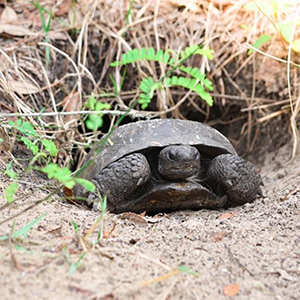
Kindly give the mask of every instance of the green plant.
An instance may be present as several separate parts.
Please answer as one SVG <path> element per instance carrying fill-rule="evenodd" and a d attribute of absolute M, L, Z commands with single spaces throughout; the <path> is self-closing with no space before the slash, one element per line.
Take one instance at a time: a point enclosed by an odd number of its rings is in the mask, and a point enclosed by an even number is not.
<path fill-rule="evenodd" d="M 41 171 L 47 174 L 49 179 L 55 178 L 57 180 L 65 186 L 70 189 L 72 189 L 75 185 L 77 183 L 85 187 L 88 191 L 92 192 L 96 189 L 93 183 L 85 179 L 79 178 L 75 178 L 71 175 L 71 171 L 67 168 L 66 167 L 62 168 L 58 166 L 58 165 L 54 163 L 49 163 L 46 167 L 42 168 L 40 168 Z"/>
<path fill-rule="evenodd" d="M 76 270 L 80 267 L 82 261 L 86 254 L 86 252 L 83 252 L 75 263 L 71 262 L 70 264 L 69 273 L 68 271 L 68 276 L 72 276 Z"/>
<path fill-rule="evenodd" d="M 30 3 L 38 9 L 39 11 L 40 16 L 43 30 L 45 34 L 45 42 L 48 43 L 50 42 L 50 38 L 49 35 L 51 23 L 53 16 L 52 12 L 47 10 L 43 7 L 41 6 L 39 1 L 34 1 L 30 0 Z M 46 69 L 48 69 L 50 61 L 50 49 L 47 45 L 45 48 L 45 53 Z M 46 22 L 44 14 L 48 15 L 49 17 L 47 22 Z"/>
<path fill-rule="evenodd" d="M 73 178 L 69 169 L 65 167 L 63 168 L 59 167 L 56 163 L 50 163 L 50 159 L 57 157 L 58 153 L 58 149 L 53 141 L 45 138 L 38 134 L 33 127 L 29 122 L 23 122 L 20 118 L 16 122 L 10 121 L 8 123 L 11 127 L 16 129 L 18 132 L 17 138 L 26 145 L 27 148 L 33 153 L 34 157 L 30 161 L 28 165 L 27 170 L 28 171 L 32 168 L 37 160 L 41 157 L 46 159 L 46 166 L 42 168 L 38 167 L 35 168 L 47 174 L 49 179 L 54 178 L 65 186 L 69 188 L 73 188 L 76 183 L 82 185 L 89 191 L 94 191 L 95 187 L 90 181 L 80 178 Z M 6 187 L 4 192 L 4 196 L 8 203 L 13 203 L 13 198 L 18 189 L 19 186 L 17 182 L 12 182 Z M 4 173 L 12 179 L 18 179 L 18 174 L 12 170 L 12 163 L 10 163 Z"/>
<path fill-rule="evenodd" d="M 103 110 L 109 109 L 111 108 L 110 104 L 106 103 L 103 103 L 97 100 L 95 96 L 90 96 L 87 101 L 86 106 L 92 111 L 98 112 L 99 110 L 99 114 L 89 114 L 86 119 L 85 122 L 87 128 L 94 131 L 98 130 L 103 124 L 103 114 L 100 112 Z"/>
<path fill-rule="evenodd" d="M 32 125 L 28 122 L 24 122 L 20 119 L 19 118 L 16 122 L 10 121 L 8 123 L 11 127 L 16 129 L 23 136 L 18 136 L 19 140 L 23 142 L 27 147 L 35 156 L 40 157 L 40 156 L 47 157 L 47 156 L 56 157 L 58 153 L 58 150 L 54 142 L 41 136 L 38 134 L 36 132 Z"/>
<path fill-rule="evenodd" d="M 268 2 L 260 0 L 253 1 L 249 1 L 244 5 L 244 9 L 258 13 L 262 13 L 269 21 L 271 25 L 275 29 L 281 40 L 283 44 L 287 43 L 291 45 L 292 50 L 296 52 L 300 52 L 300 37 L 296 38 L 293 36 L 294 28 L 300 25 L 300 22 L 295 19 L 294 15 L 294 0 L 273 0 Z M 271 34 L 261 34 L 256 41 L 252 46 L 257 49 L 268 42 L 272 36 Z M 254 51 L 251 49 L 247 52 L 250 54 Z M 273 31 L 272 29 L 268 30 L 269 32 Z"/>
<path fill-rule="evenodd" d="M 13 225 L 11 230 L 11 234 L 10 236 L 13 242 L 15 242 L 19 240 L 23 241 L 26 237 L 27 238 L 29 231 L 47 214 L 45 213 L 44 213 L 38 217 L 23 227 L 17 231 L 14 232 L 15 226 L 15 222 Z M 0 237 L 0 241 L 5 241 L 9 239 L 9 236 L 7 235 L 3 235 L 1 236 Z"/>
<path fill-rule="evenodd" d="M 179 53 L 175 54 L 175 58 L 171 57 L 170 53 L 175 53 L 171 50 L 164 51 L 160 49 L 156 52 L 153 47 L 146 49 L 147 48 L 135 49 L 122 55 L 121 61 L 116 61 L 110 64 L 114 67 L 121 66 L 142 61 L 154 61 L 164 63 L 170 68 L 165 75 L 160 77 L 159 81 L 155 81 L 151 76 L 143 78 L 139 86 L 140 92 L 139 99 L 142 109 L 147 108 L 157 89 L 163 89 L 174 86 L 179 86 L 190 89 L 196 93 L 211 106 L 213 103 L 212 96 L 206 91 L 212 91 L 212 82 L 197 68 L 183 66 L 187 59 L 196 54 L 206 56 L 208 60 L 213 58 L 213 51 L 209 49 L 204 49 L 197 45 L 193 45 L 186 48 Z M 176 75 L 171 76 L 175 70 L 179 70 L 184 73 L 191 77 L 175 76 Z"/>
<path fill-rule="evenodd" d="M 17 182 L 11 182 L 4 190 L 4 199 L 6 199 L 8 204 L 12 203 L 15 195 L 18 189 L 19 185 Z M 18 174 L 14 171 L 12 169 L 12 160 L 7 166 L 5 171 L 4 173 L 10 178 L 14 180 L 18 179 Z"/>

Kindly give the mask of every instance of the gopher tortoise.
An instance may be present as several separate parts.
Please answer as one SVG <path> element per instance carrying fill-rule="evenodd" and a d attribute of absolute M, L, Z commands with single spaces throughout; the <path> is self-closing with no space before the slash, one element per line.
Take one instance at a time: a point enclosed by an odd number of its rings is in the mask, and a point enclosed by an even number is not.
<path fill-rule="evenodd" d="M 107 204 L 109 211 L 116 213 L 127 211 L 138 212 L 155 212 L 188 209 L 215 209 L 239 205 L 249 202 L 253 202 L 261 192 L 262 179 L 260 175 L 252 164 L 239 157 L 229 140 L 214 128 L 200 122 L 170 119 L 156 119 L 136 122 L 121 126 L 115 130 L 96 158 L 94 154 L 99 146 L 91 150 L 85 161 L 93 158 L 92 163 L 82 172 L 81 177 L 92 181 L 98 189 L 94 192 L 90 193 L 80 186 L 75 186 L 74 191 L 75 196 L 79 198 L 85 198 L 89 204 L 98 202 L 99 194 L 107 196 Z"/>

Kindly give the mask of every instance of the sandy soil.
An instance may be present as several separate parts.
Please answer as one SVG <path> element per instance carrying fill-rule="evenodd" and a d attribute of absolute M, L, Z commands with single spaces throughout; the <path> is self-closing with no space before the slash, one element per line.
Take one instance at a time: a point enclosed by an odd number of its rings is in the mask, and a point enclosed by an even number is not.
<path fill-rule="evenodd" d="M 300 179 L 300 157 L 295 158 L 292 162 L 288 162 L 290 147 L 285 147 L 275 154 L 269 154 L 262 169 L 265 186 L 265 198 L 233 209 L 214 211 L 181 211 L 153 217 L 137 217 L 133 220 L 113 214 L 106 214 L 105 230 L 110 231 L 116 223 L 114 231 L 106 238 L 87 253 L 72 275 L 68 275 L 71 265 L 77 262 L 83 250 L 84 241 L 82 237 L 98 219 L 98 213 L 60 201 L 45 202 L 16 218 L 15 226 L 16 230 L 27 224 L 43 213 L 48 213 L 40 222 L 33 227 L 25 241 L 13 242 L 2 241 L 0 245 L 0 299 L 7 299 L 113 299 L 226 299 L 230 297 L 237 299 L 299 299 L 300 290 L 300 191 L 298 187 Z M 46 194 L 27 184 L 23 188 L 18 196 L 19 201 L 28 203 L 43 198 Z M 0 212 L 0 220 L 11 216 L 25 207 L 19 206 Z M 11 231 L 13 220 L 0 226 L 0 235 L 7 234 Z M 72 219 L 79 225 L 79 233 L 76 238 L 72 225 Z M 95 240 L 97 233 L 96 229 L 85 241 Z M 8 183 L 3 179 L 0 184 L 4 186 Z M 25 200 L 20 200 L 20 196 L 25 196 Z"/>

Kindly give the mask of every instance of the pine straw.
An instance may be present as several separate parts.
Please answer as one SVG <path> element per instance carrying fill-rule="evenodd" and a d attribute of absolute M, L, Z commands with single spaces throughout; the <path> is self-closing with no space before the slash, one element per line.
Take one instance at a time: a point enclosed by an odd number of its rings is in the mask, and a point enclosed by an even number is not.
<path fill-rule="evenodd" d="M 157 100 L 151 106 L 152 111 L 143 112 L 138 109 L 132 111 L 131 116 L 152 118 L 159 116 L 186 118 L 190 110 L 196 111 L 199 120 L 224 124 L 243 119 L 244 123 L 239 134 L 247 138 L 247 149 L 253 149 L 261 124 L 267 124 L 272 119 L 289 118 L 291 135 L 294 141 L 293 156 L 295 155 L 298 143 L 298 129 L 300 102 L 298 60 L 297 56 L 279 34 L 276 21 L 291 21 L 299 19 L 300 4 L 297 0 L 284 11 L 279 11 L 277 16 L 269 16 L 261 11 L 250 11 L 242 8 L 247 1 L 156 0 L 136 0 L 129 15 L 130 1 L 97 1 L 85 0 L 73 5 L 71 10 L 75 13 L 75 25 L 71 14 L 66 13 L 52 21 L 51 45 L 46 44 L 41 26 L 30 20 L 33 14 L 38 15 L 37 10 L 28 10 L 29 4 L 10 4 L 15 10 L 23 8 L 23 14 L 18 15 L 25 26 L 38 35 L 20 37 L 12 36 L 1 41 L 1 73 L 0 82 L 2 98 L 1 109 L 3 113 L 22 113 L 36 128 L 42 134 L 58 141 L 58 145 L 63 145 L 65 152 L 61 152 L 60 158 L 65 166 L 69 163 L 73 146 L 83 147 L 98 138 L 99 132 L 90 133 L 85 131 L 82 121 L 86 111 L 84 103 L 89 95 L 99 95 L 105 92 L 109 93 L 113 91 L 112 85 L 109 79 L 109 74 L 113 75 L 119 88 L 123 70 L 110 67 L 110 63 L 120 58 L 122 53 L 135 48 L 150 47 L 157 49 L 172 49 L 177 51 L 193 44 L 200 44 L 216 51 L 213 62 L 197 56 L 188 62 L 194 67 L 199 67 L 214 82 L 214 105 L 218 107 L 223 116 L 213 121 L 210 115 L 210 108 L 194 94 L 180 89 L 175 89 L 157 92 Z M 129 68 L 123 91 L 117 96 L 101 98 L 112 105 L 114 113 L 106 112 L 110 117 L 113 125 L 117 114 L 126 110 L 138 96 L 137 86 L 146 71 L 157 79 L 166 72 L 166 65 L 147 62 Z M 17 92 L 10 85 L 12 80 L 33 84 L 38 89 L 38 93 Z M 271 35 L 271 41 L 250 55 L 246 55 L 252 44 L 263 34 Z M 59 15 L 64 1 L 40 1 L 41 5 Z M 48 72 L 45 67 L 45 49 L 49 45 L 51 54 L 51 66 Z M 46 115 L 39 119 L 32 113 L 41 111 L 42 107 L 53 116 Z M 238 106 L 241 112 L 230 120 L 232 108 Z M 293 39 L 300 38 L 300 26 L 293 29 Z M 17 118 L 5 115 L 4 121 Z M 71 115 L 63 116 L 58 112 L 66 112 Z M 84 132 L 79 133 L 78 127 Z"/>

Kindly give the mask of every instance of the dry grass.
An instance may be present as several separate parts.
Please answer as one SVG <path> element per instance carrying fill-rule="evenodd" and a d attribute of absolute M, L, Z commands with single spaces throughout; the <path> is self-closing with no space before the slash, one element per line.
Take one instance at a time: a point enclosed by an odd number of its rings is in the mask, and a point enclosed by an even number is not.
<path fill-rule="evenodd" d="M 148 117 L 165 116 L 179 118 L 187 118 L 192 110 L 193 118 L 213 124 L 219 123 L 224 124 L 243 119 L 240 135 L 247 139 L 247 148 L 251 151 L 255 145 L 259 130 L 272 119 L 290 119 L 290 130 L 295 144 L 291 154 L 295 155 L 298 143 L 298 126 L 300 103 L 298 78 L 299 76 L 297 54 L 283 38 L 278 29 L 279 22 L 298 20 L 300 5 L 299 1 L 295 1 L 284 9 L 280 8 L 272 14 L 268 14 L 263 8 L 261 1 L 253 1 L 258 7 L 255 12 L 243 7 L 248 1 L 211 1 L 189 0 L 185 1 L 167 0 L 148 1 L 144 0 L 133 1 L 130 11 L 130 1 L 92 1 L 86 0 L 68 7 L 68 1 L 40 1 L 43 7 L 53 12 L 56 17 L 52 20 L 50 34 L 50 45 L 44 42 L 45 33 L 42 29 L 38 11 L 27 3 L 14 3 L 8 5 L 19 13 L 16 20 L 3 21 L 27 30 L 26 34 L 21 36 L 15 31 L 8 36 L 5 32 L 1 44 L 0 86 L 2 95 L 1 108 L 3 121 L 17 118 L 10 113 L 19 113 L 26 117 L 42 134 L 59 141 L 64 147 L 61 152 L 60 161 L 67 166 L 74 144 L 80 148 L 90 143 L 98 138 L 98 132 L 85 132 L 82 124 L 86 111 L 84 104 L 89 95 L 99 95 L 113 92 L 113 87 L 108 74 L 113 75 L 119 88 L 122 75 L 120 68 L 111 68 L 110 63 L 120 58 L 121 54 L 131 49 L 145 47 L 179 50 L 196 43 L 213 49 L 215 53 L 213 62 L 199 57 L 194 57 L 190 64 L 201 69 L 214 83 L 214 103 L 221 113 L 219 119 L 212 119 L 210 108 L 193 93 L 186 94 L 182 89 L 175 90 L 159 91 L 156 100 L 150 107 L 152 111 L 140 112 L 138 108 L 131 112 L 133 116 Z M 147 71 L 156 79 L 166 72 L 164 64 L 156 65 L 150 61 L 129 68 L 124 87 L 118 96 L 102 97 L 102 101 L 112 104 L 113 112 L 106 112 L 114 123 L 118 115 L 125 110 L 138 96 L 137 85 Z M 257 51 L 246 55 L 252 44 L 263 34 L 270 34 L 271 40 Z M 50 47 L 51 60 L 49 70 L 45 69 L 45 47 Z M 292 34 L 294 40 L 300 37 L 300 27 L 295 25 Z M 39 119 L 33 114 L 43 110 L 48 113 Z M 232 113 L 232 106 L 240 108 L 241 114 Z M 64 11 L 67 6 L 71 12 Z M 79 134 L 78 127 L 84 131 Z M 233 120 L 229 120 L 228 116 L 233 116 Z"/>

